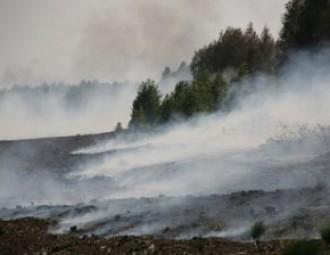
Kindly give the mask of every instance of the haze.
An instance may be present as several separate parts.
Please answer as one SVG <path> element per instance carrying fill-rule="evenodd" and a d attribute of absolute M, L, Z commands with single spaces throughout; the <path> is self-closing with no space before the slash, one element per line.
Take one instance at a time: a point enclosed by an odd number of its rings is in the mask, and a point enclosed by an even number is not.
<path fill-rule="evenodd" d="M 16 83 L 21 84 L 37 84 L 47 81 L 58 81 L 75 82 L 85 79 L 97 79 L 106 81 L 119 80 L 140 80 L 148 77 L 157 78 L 162 70 L 167 65 L 175 67 L 183 60 L 189 61 L 194 51 L 217 37 L 221 29 L 231 26 L 245 27 L 251 20 L 259 31 L 266 24 L 276 36 L 280 27 L 280 17 L 284 10 L 285 0 L 234 0 L 230 1 L 220 0 L 171 0 L 165 1 L 143 0 L 96 0 L 92 1 L 84 0 L 63 1 L 39 0 L 26 1 L 12 0 L 0 0 L 0 87 L 8 87 Z"/>

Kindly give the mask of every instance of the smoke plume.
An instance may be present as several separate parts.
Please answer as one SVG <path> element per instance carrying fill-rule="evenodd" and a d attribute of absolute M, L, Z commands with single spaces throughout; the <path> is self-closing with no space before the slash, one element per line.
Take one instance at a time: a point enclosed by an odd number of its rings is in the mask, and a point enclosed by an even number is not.
<path fill-rule="evenodd" d="M 235 26 L 244 27 L 252 21 L 259 32 L 264 25 L 269 26 L 273 34 L 277 35 L 280 25 L 280 17 L 284 9 L 285 0 L 275 1 L 253 0 L 248 1 L 242 0 L 227 1 L 223 0 L 183 0 L 179 1 L 125 0 L 97 0 L 92 3 L 87 0 L 64 1 L 38 0 L 27 3 L 16 0 L 2 0 L 0 4 L 0 29 L 1 33 L 0 50 L 0 86 L 10 86 L 15 83 L 24 84 L 37 84 L 48 81 L 63 81 L 75 83 L 83 79 L 95 79 L 111 81 L 116 80 L 140 80 L 149 77 L 157 79 L 165 66 L 176 67 L 183 59 L 188 63 L 195 50 L 210 42 L 224 29 L 228 26 Z"/>

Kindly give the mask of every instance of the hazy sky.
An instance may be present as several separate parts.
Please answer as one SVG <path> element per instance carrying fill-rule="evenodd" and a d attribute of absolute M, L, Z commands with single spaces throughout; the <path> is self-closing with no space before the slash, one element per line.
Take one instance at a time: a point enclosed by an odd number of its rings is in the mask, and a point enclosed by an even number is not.
<path fill-rule="evenodd" d="M 157 78 L 165 65 L 176 66 L 182 60 L 189 61 L 194 51 L 210 41 L 217 38 L 219 31 L 227 26 L 239 26 L 246 27 L 251 20 L 259 31 L 266 23 L 274 34 L 278 34 L 281 18 L 286 0 L 104 0 L 0 0 L 0 87 L 9 86 L 15 83 L 39 83 L 45 81 L 77 81 L 85 78 L 90 79 L 96 78 L 102 80 L 138 80 L 150 77 Z"/>

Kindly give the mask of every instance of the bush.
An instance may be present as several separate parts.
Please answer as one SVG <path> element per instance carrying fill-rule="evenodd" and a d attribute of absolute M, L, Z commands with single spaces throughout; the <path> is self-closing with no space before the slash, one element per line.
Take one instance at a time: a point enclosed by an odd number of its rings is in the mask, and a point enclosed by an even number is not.
<path fill-rule="evenodd" d="M 306 240 L 302 240 L 298 241 L 294 241 L 287 245 L 284 249 L 282 253 L 282 255 L 314 255 L 318 254 L 321 250 L 321 246 L 319 242 L 315 240 L 308 241 Z"/>
<path fill-rule="evenodd" d="M 330 223 L 327 223 L 327 224 L 323 226 L 320 230 L 321 231 L 319 231 L 323 241 L 325 242 L 327 246 L 330 246 Z"/>
<path fill-rule="evenodd" d="M 251 237 L 256 241 L 260 239 L 262 235 L 264 235 L 266 231 L 266 227 L 263 222 L 259 221 L 261 222 L 256 222 L 251 228 L 250 233 Z"/>

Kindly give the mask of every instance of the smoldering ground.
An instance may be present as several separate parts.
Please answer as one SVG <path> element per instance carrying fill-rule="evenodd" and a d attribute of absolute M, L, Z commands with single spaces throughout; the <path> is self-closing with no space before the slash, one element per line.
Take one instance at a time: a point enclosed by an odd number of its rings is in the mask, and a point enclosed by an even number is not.
<path fill-rule="evenodd" d="M 131 187 L 138 185 L 138 179 L 144 179 L 149 180 L 141 183 L 142 190 L 150 189 L 151 194 L 171 192 L 171 195 L 201 192 L 206 188 L 216 191 L 212 184 L 224 190 L 228 189 L 233 190 L 243 188 L 238 184 L 241 179 L 249 178 L 256 173 L 255 169 L 271 168 L 259 165 L 261 162 L 266 165 L 273 160 L 292 162 L 303 160 L 309 160 L 315 156 L 327 152 L 327 145 L 328 127 L 330 119 L 327 113 L 329 90 L 327 85 L 329 80 L 326 65 L 329 54 L 329 50 L 324 50 L 320 54 L 314 55 L 305 53 L 297 54 L 279 78 L 261 76 L 251 79 L 241 86 L 250 87 L 249 83 L 258 88 L 258 92 L 245 97 L 239 107 L 228 114 L 219 112 L 208 116 L 197 117 L 188 122 L 173 124 L 165 128 L 160 134 L 150 137 L 146 137 L 134 142 L 128 142 L 124 139 L 112 140 L 99 146 L 81 150 L 75 153 L 90 154 L 111 151 L 118 151 L 106 157 L 98 164 L 87 165 L 84 170 L 74 174 L 86 177 L 107 176 L 119 179 L 123 178 L 132 181 L 125 184 Z M 288 140 L 298 140 L 299 150 L 290 149 L 286 150 L 285 146 L 276 149 L 275 142 L 269 140 L 282 134 Z M 278 185 L 285 187 L 285 181 L 272 185 L 265 180 L 265 187 L 274 188 Z M 257 182 L 249 188 L 258 189 L 261 182 Z M 250 156 L 252 151 L 258 151 L 258 158 Z M 157 178 L 160 173 L 164 174 L 168 178 Z M 136 177 L 130 179 L 125 177 L 132 175 Z M 303 185 L 307 182 L 296 180 Z M 151 175 L 141 174 L 141 172 L 149 173 Z M 206 174 L 209 170 L 213 174 Z"/>
<path fill-rule="evenodd" d="M 77 165 L 74 171 L 65 174 L 66 180 L 83 184 L 87 196 L 76 195 L 71 201 L 65 200 L 67 190 L 60 188 L 61 181 L 54 183 L 47 181 L 47 188 L 51 193 L 43 193 L 41 203 L 45 203 L 47 207 L 33 207 L 15 210 L 2 210 L 3 217 L 18 217 L 32 215 L 61 218 L 60 231 L 67 231 L 76 224 L 83 233 L 94 233 L 106 236 L 116 234 L 156 234 L 173 237 L 188 237 L 192 235 L 220 235 L 234 232 L 238 229 L 246 230 L 251 222 L 262 219 L 273 225 L 272 229 L 274 238 L 277 226 L 283 226 L 285 235 L 295 235 L 289 227 L 292 218 L 304 219 L 307 214 L 312 216 L 304 221 L 314 225 L 319 216 L 328 214 L 326 183 L 328 182 L 329 153 L 330 119 L 328 112 L 330 91 L 329 86 L 330 76 L 327 71 L 329 50 L 325 49 L 317 53 L 297 53 L 282 70 L 277 78 L 260 75 L 248 79 L 241 84 L 246 90 L 239 105 L 229 113 L 220 112 L 205 116 L 199 116 L 187 122 L 173 123 L 157 134 L 132 140 L 119 136 L 92 146 L 78 148 L 70 151 L 72 155 L 95 158 Z M 15 184 L 18 188 L 9 192 L 4 189 L 2 193 L 3 202 L 17 197 L 38 203 L 38 199 L 28 193 L 29 184 L 26 180 L 15 175 Z M 59 195 L 55 203 L 63 204 L 83 202 L 82 204 L 65 207 L 50 207 L 46 204 L 54 204 L 53 192 Z M 102 193 L 92 183 L 96 178 L 106 180 Z M 315 235 L 315 229 L 308 227 L 301 234 Z M 30 190 L 36 189 L 42 192 L 46 187 L 34 183 Z M 257 192 L 240 192 L 245 190 L 265 190 Z M 227 194 L 237 192 L 232 195 L 220 195 L 212 196 L 212 194 Z M 21 182 L 28 186 L 20 190 Z M 87 201 L 96 196 L 100 200 Z M 41 176 L 38 183 L 44 183 Z M 202 221 L 203 225 L 195 224 Z"/>

